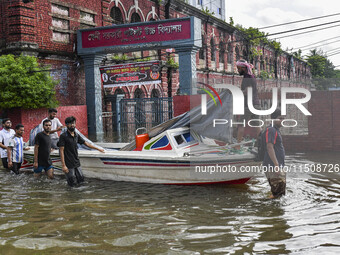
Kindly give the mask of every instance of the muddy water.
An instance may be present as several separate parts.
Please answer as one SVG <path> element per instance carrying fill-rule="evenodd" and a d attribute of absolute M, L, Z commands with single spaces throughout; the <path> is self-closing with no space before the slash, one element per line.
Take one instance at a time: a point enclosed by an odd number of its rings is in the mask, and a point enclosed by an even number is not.
<path fill-rule="evenodd" d="M 0 254 L 161 254 L 325 254 L 340 254 L 340 174 L 327 175 L 323 173 L 301 175 L 292 174 L 287 181 L 287 196 L 279 200 L 268 200 L 269 187 L 264 177 L 260 175 L 246 185 L 236 186 L 212 186 L 198 187 L 170 186 L 91 180 L 87 180 L 83 186 L 76 188 L 67 188 L 65 180 L 61 175 L 51 182 L 46 179 L 34 180 L 32 174 L 13 175 L 0 170 Z M 287 164 L 332 163 L 340 163 L 340 154 L 298 154 L 288 156 Z"/>

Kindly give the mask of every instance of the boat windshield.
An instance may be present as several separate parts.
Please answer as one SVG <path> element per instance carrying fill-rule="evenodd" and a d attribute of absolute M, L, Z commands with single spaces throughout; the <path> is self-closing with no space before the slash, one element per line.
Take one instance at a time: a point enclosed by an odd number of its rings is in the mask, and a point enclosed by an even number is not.
<path fill-rule="evenodd" d="M 188 131 L 188 132 L 180 134 L 174 134 L 173 137 L 178 147 L 186 146 L 193 143 L 195 141 L 194 137 L 190 134 L 190 131 Z"/>

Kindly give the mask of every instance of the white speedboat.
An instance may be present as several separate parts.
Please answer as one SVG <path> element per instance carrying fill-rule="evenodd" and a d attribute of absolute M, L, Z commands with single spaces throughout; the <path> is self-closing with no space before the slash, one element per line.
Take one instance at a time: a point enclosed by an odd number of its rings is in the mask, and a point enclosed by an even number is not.
<path fill-rule="evenodd" d="M 102 144 L 106 149 L 105 154 L 95 150 L 79 150 L 79 156 L 84 175 L 86 177 L 108 180 L 163 184 L 196 185 L 224 183 L 231 184 L 241 184 L 247 182 L 251 177 L 255 175 L 255 172 L 246 171 L 246 166 L 259 164 L 254 161 L 255 154 L 251 147 L 244 147 L 241 154 L 233 152 L 232 147 L 224 146 L 220 146 L 212 139 L 206 138 L 193 131 L 186 127 L 167 130 L 152 138 L 133 150 L 117 150 L 126 144 Z M 30 150 L 25 152 L 25 163 L 22 168 L 28 168 L 32 167 L 33 154 L 33 147 Z M 59 169 L 61 168 L 58 150 L 51 153 L 54 166 Z"/>

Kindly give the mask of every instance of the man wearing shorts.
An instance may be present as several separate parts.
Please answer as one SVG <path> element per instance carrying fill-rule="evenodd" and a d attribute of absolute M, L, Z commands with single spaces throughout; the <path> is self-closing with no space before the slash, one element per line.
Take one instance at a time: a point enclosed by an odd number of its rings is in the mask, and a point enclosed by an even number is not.
<path fill-rule="evenodd" d="M 43 121 L 43 129 L 45 130 L 37 134 L 35 138 L 34 155 L 34 165 L 33 163 L 34 171 L 34 175 L 36 178 L 40 177 L 43 170 L 45 171 L 49 179 L 54 179 L 52 162 L 50 157 L 51 147 L 51 140 L 50 133 L 52 126 L 51 120 L 47 119 Z"/>

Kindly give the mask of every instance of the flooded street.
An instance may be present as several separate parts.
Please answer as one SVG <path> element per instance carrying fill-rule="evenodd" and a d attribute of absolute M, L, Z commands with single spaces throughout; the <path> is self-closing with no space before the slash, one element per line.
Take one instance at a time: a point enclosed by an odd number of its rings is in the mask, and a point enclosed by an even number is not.
<path fill-rule="evenodd" d="M 279 200 L 270 200 L 266 198 L 270 195 L 268 182 L 262 175 L 250 181 L 247 185 L 231 186 L 171 186 L 92 180 L 87 179 L 83 186 L 69 189 L 63 176 L 58 176 L 53 182 L 46 179 L 35 181 L 32 174 L 22 174 L 18 177 L 1 170 L 0 175 L 0 254 L 162 254 L 315 254 L 340 254 L 340 173 L 329 176 L 322 174 L 292 175 L 287 177 L 287 195 Z M 287 164 L 324 163 L 340 163 L 339 153 L 293 154 L 287 157 Z"/>

